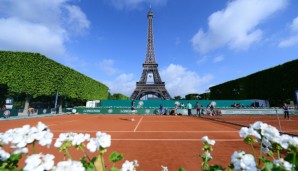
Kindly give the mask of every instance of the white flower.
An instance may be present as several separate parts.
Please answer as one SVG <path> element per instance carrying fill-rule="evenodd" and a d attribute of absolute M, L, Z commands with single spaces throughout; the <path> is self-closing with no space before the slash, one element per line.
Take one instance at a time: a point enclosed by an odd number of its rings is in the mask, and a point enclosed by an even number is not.
<path fill-rule="evenodd" d="M 267 139 L 262 139 L 262 142 L 263 146 L 270 148 L 272 148 L 272 146 L 271 142 Z"/>
<path fill-rule="evenodd" d="M 248 130 L 248 128 L 246 127 L 242 127 L 239 132 L 240 137 L 245 138 L 249 135 Z"/>
<path fill-rule="evenodd" d="M 122 165 L 121 171 L 135 171 L 135 167 L 133 162 L 129 162 L 127 159 Z"/>
<path fill-rule="evenodd" d="M 102 148 L 106 148 L 111 146 L 111 135 L 104 133 L 97 132 L 99 133 L 96 134 L 100 145 Z"/>
<path fill-rule="evenodd" d="M 274 127 L 270 125 L 264 124 L 263 125 L 261 129 L 261 134 L 270 141 L 274 142 L 279 143 L 280 135 L 279 131 Z"/>
<path fill-rule="evenodd" d="M 53 133 L 49 132 L 46 132 L 43 137 L 44 138 L 40 140 L 39 143 L 42 147 L 43 146 L 47 145 L 49 147 L 51 145 L 53 136 L 54 136 Z"/>
<path fill-rule="evenodd" d="M 22 148 L 18 148 L 12 153 L 15 154 L 22 154 L 20 153 L 24 154 L 28 153 L 28 148 L 26 147 Z"/>
<path fill-rule="evenodd" d="M 38 171 L 51 170 L 53 168 L 54 164 L 54 156 L 50 154 L 43 155 L 41 154 L 34 154 L 30 156 L 25 160 L 25 162 L 26 164 L 24 168 L 24 171 L 31 171 L 33 170 Z"/>
<path fill-rule="evenodd" d="M 231 157 L 231 160 L 234 166 L 234 169 L 237 171 L 257 171 L 255 160 L 253 156 L 254 155 L 248 154 L 244 153 L 246 152 L 241 151 L 237 152 L 236 150 Z"/>
<path fill-rule="evenodd" d="M 3 161 L 7 160 L 10 156 L 10 154 L 8 153 L 0 147 L 0 160 Z"/>
<path fill-rule="evenodd" d="M 288 171 L 291 171 L 293 166 L 293 165 L 286 161 L 282 158 L 278 159 L 280 160 L 274 160 L 273 162 L 274 164 L 283 168 Z"/>
<path fill-rule="evenodd" d="M 279 143 L 284 149 L 288 149 L 289 146 L 292 140 L 292 137 L 288 135 L 284 134 L 280 136 L 280 140 Z"/>
<path fill-rule="evenodd" d="M 251 135 L 259 139 L 261 139 L 261 135 L 255 130 L 251 127 L 250 128 L 244 127 L 242 127 L 239 132 L 240 136 L 240 137 L 245 138 L 250 135 Z"/>
<path fill-rule="evenodd" d="M 48 127 L 44 124 L 42 122 L 38 122 L 37 127 L 37 128 L 39 132 L 48 130 Z"/>
<path fill-rule="evenodd" d="M 3 134 L 1 136 L 0 140 L 3 145 L 7 145 L 8 144 L 12 141 L 13 137 L 13 134 L 14 130 L 12 129 L 10 129 Z"/>
<path fill-rule="evenodd" d="M 133 160 L 133 163 L 135 167 L 139 167 L 138 161 L 137 160 Z"/>
<path fill-rule="evenodd" d="M 63 142 L 58 139 L 57 139 L 54 145 L 54 147 L 59 148 L 62 146 Z"/>
<path fill-rule="evenodd" d="M 271 150 L 267 147 L 262 147 L 262 152 L 266 154 L 268 154 L 270 151 Z"/>
<path fill-rule="evenodd" d="M 207 137 L 209 136 L 203 136 L 205 137 L 201 137 L 203 138 L 201 139 L 203 143 L 208 143 L 210 145 L 214 145 L 215 144 L 215 140 L 212 140 Z"/>
<path fill-rule="evenodd" d="M 161 171 L 168 171 L 168 170 L 167 166 L 165 166 L 161 165 L 162 169 Z"/>
<path fill-rule="evenodd" d="M 207 151 L 205 151 L 205 157 L 208 159 L 212 159 L 212 158 L 211 154 Z"/>
<path fill-rule="evenodd" d="M 262 126 L 263 124 L 264 126 L 264 123 L 260 121 L 255 122 L 252 126 L 251 124 L 251 127 L 256 130 L 260 130 Z"/>
<path fill-rule="evenodd" d="M 292 137 L 291 142 L 290 140 L 290 145 L 295 146 L 293 147 L 297 147 L 298 145 L 298 137 Z"/>
<path fill-rule="evenodd" d="M 28 125 L 24 125 L 23 127 L 19 128 L 11 129 L 5 132 L 2 136 L 3 140 L 3 144 L 9 144 L 11 141 L 12 146 L 20 149 L 24 148 L 29 144 L 33 143 L 35 141 L 39 141 L 39 144 L 43 146 L 44 145 L 50 145 L 52 141 L 53 135 L 47 127 L 43 123 L 39 122 L 37 126 L 38 127 L 31 127 Z"/>
<path fill-rule="evenodd" d="M 90 140 L 88 144 L 87 145 L 87 150 L 88 148 L 90 152 L 95 152 L 95 151 L 100 149 L 101 148 L 106 148 L 111 146 L 111 135 L 105 133 L 97 132 L 96 134 L 96 138 L 90 138 Z"/>
<path fill-rule="evenodd" d="M 52 170 L 57 171 L 85 171 L 85 169 L 82 164 L 81 162 L 77 161 L 67 160 L 69 161 L 63 161 L 59 162 L 55 168 Z"/>
<path fill-rule="evenodd" d="M 91 138 L 88 144 L 87 145 L 87 150 L 88 148 L 90 152 L 94 152 L 99 149 L 99 144 L 96 138 Z"/>
<path fill-rule="evenodd" d="M 71 142 L 73 146 L 77 146 L 82 144 L 84 141 L 88 141 L 90 139 L 90 135 L 88 134 L 81 134 L 83 133 L 78 134 L 76 133 L 71 132 L 67 133 L 61 133 L 57 139 L 54 145 L 54 146 L 58 148 L 62 146 L 63 143 L 67 142 Z"/>

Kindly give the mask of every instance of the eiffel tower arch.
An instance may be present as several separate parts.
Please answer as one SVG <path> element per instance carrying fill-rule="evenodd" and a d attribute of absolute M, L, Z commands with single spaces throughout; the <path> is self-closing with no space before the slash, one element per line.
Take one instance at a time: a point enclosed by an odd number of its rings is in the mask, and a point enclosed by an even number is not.
<path fill-rule="evenodd" d="M 155 56 L 153 42 L 153 13 L 151 9 L 151 7 L 147 15 L 148 21 L 148 38 L 147 43 L 146 56 L 145 61 L 143 65 L 143 71 L 139 82 L 136 83 L 136 87 L 130 98 L 133 100 L 138 100 L 145 96 L 151 95 L 159 99 L 171 99 L 171 97 L 165 87 L 165 83 L 164 81 L 163 83 L 158 70 L 158 65 L 156 61 Z"/>

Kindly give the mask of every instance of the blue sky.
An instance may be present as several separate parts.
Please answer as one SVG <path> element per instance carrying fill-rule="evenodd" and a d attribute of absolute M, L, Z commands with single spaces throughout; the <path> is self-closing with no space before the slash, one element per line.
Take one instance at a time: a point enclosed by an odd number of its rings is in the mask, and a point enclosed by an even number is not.
<path fill-rule="evenodd" d="M 293 0 L 159 0 L 151 0 L 152 8 L 154 14 L 153 23 L 154 45 L 156 58 L 162 80 L 166 83 L 166 87 L 172 97 L 180 95 L 184 96 L 190 93 L 203 93 L 211 86 L 219 84 L 251 74 L 298 58 L 298 1 Z M 150 0 L 28 0 L 24 1 L 0 0 L 0 50 L 23 51 L 38 52 L 62 64 L 70 67 L 84 74 L 109 86 L 111 93 L 120 93 L 130 96 L 134 89 L 136 81 L 139 81 L 142 71 L 142 65 L 145 59 L 147 36 L 147 14 L 150 4 Z"/>

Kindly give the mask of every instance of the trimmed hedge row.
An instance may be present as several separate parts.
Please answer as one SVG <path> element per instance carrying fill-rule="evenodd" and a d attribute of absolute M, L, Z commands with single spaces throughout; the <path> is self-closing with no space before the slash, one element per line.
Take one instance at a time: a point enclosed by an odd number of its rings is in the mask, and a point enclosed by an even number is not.
<path fill-rule="evenodd" d="M 9 93 L 22 94 L 35 98 L 42 96 L 54 96 L 57 89 L 58 89 L 60 94 L 67 98 L 84 100 L 107 99 L 108 97 L 108 87 L 101 83 L 70 68 L 56 62 L 40 54 L 36 53 L 22 52 L 0 51 L 0 84 L 7 86 Z"/>
<path fill-rule="evenodd" d="M 271 106 L 281 106 L 284 102 L 295 101 L 295 91 L 298 90 L 298 59 L 297 59 L 272 68 L 267 69 L 238 79 L 226 82 L 222 84 L 217 85 L 210 88 L 210 99 L 227 99 L 264 99 L 269 100 Z"/>

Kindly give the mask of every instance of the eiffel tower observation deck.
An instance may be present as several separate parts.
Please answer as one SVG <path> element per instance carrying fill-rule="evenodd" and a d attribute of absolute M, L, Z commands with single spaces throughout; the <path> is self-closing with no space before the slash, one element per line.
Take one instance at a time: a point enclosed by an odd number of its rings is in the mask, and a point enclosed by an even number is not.
<path fill-rule="evenodd" d="M 156 61 L 154 50 L 153 35 L 153 13 L 151 8 L 151 6 L 147 15 L 148 21 L 148 36 L 146 54 L 145 61 L 143 64 L 143 71 L 139 82 L 136 83 L 136 88 L 132 94 L 130 98 L 133 100 L 148 99 L 171 99 L 171 97 L 165 87 L 165 83 L 164 81 L 163 83 L 158 70 L 158 65 Z"/>

